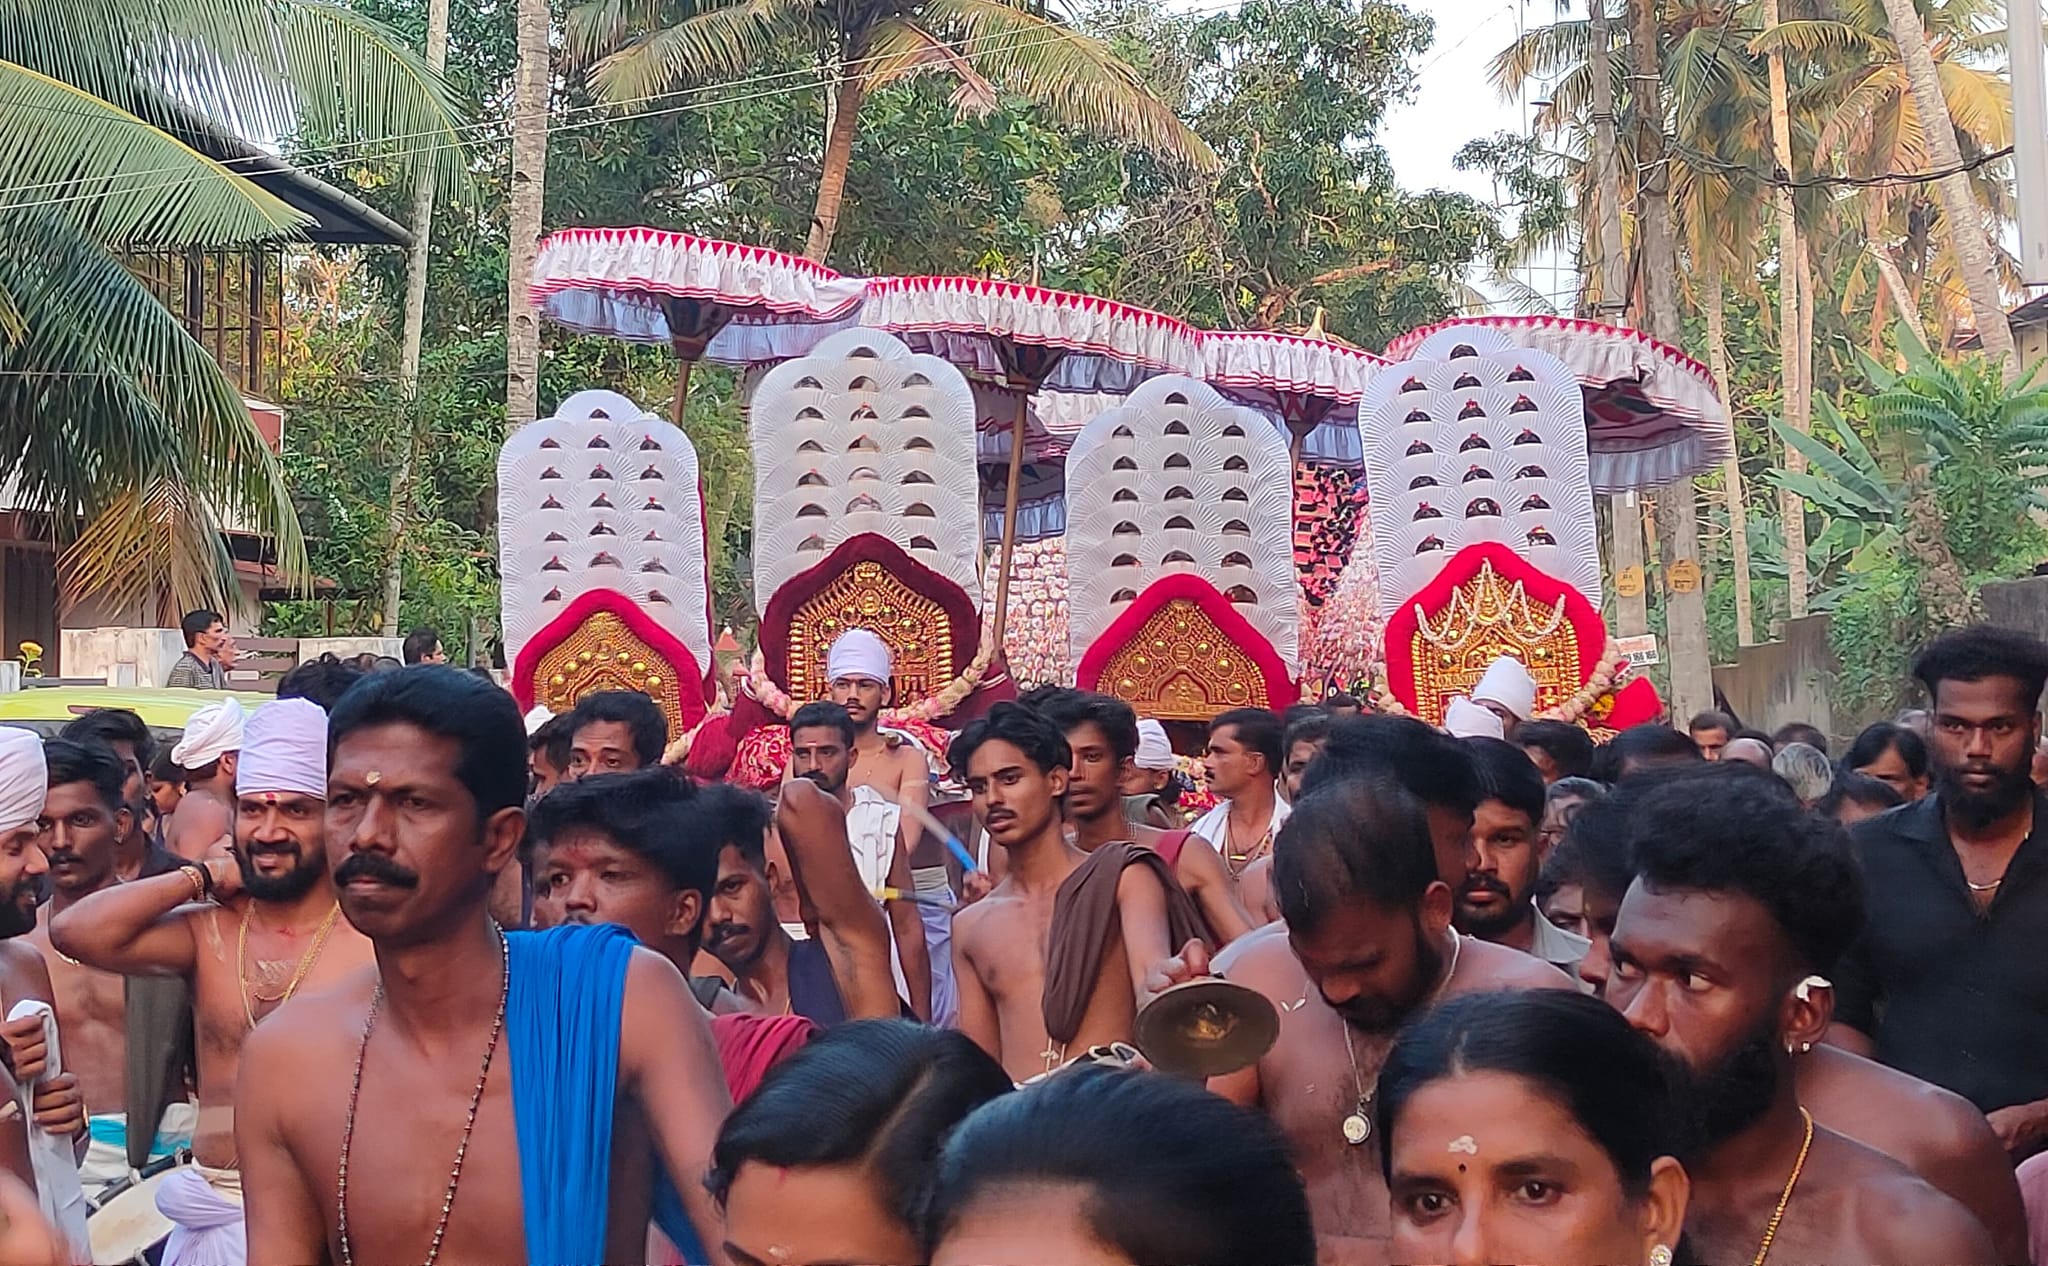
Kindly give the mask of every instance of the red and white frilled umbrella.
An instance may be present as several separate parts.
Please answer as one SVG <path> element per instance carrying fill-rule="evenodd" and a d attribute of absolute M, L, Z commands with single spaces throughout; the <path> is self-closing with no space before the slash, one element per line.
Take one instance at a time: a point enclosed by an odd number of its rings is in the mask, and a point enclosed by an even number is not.
<path fill-rule="evenodd" d="M 1014 396 L 1002 548 L 996 599 L 995 645 L 1002 645 L 1018 525 L 1018 502 L 1031 397 L 1040 391 L 1124 394 L 1148 377 L 1169 372 L 1202 377 L 1204 362 L 1200 333 L 1174 317 L 1092 296 L 1006 282 L 957 277 L 877 278 L 870 282 L 860 323 L 896 334 L 916 350 L 940 355 L 966 372 Z"/>
<path fill-rule="evenodd" d="M 1553 355 L 1573 371 L 1584 392 L 1592 490 L 1601 494 L 1650 489 L 1709 471 L 1734 453 L 1732 426 L 1708 368 L 1681 351 L 1633 329 L 1577 319 L 1537 315 L 1459 318 L 1406 333 L 1389 344 L 1386 354 L 1391 361 L 1402 361 L 1437 331 L 1458 328 L 1497 330 L 1514 343 Z"/>
<path fill-rule="evenodd" d="M 1357 430 L 1357 407 L 1367 384 L 1389 362 L 1364 350 L 1319 338 L 1261 331 L 1216 331 L 1203 334 L 1207 381 L 1233 400 L 1267 413 L 1287 430 L 1296 457 L 1356 467 L 1364 460 Z"/>
<path fill-rule="evenodd" d="M 581 332 L 670 347 L 680 362 L 671 418 L 680 426 L 692 367 L 699 359 L 744 366 L 802 356 L 826 336 L 857 323 L 868 284 L 802 258 L 764 248 L 648 228 L 575 228 L 552 233 L 540 244 L 531 291 L 532 301 L 555 323 Z"/>

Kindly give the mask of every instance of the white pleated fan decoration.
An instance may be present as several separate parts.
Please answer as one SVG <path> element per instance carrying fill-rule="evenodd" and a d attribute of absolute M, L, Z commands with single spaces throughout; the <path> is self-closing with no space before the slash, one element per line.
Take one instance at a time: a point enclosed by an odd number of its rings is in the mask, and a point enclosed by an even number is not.
<path fill-rule="evenodd" d="M 755 580 L 757 600 L 764 605 L 784 583 L 821 561 L 848 538 L 870 533 L 888 538 L 920 563 L 961 586 L 971 596 L 980 593 L 976 557 L 980 537 L 974 399 L 964 375 L 940 357 L 912 353 L 891 334 L 856 328 L 834 335 L 805 357 L 784 362 L 766 373 L 752 392 L 750 415 L 755 466 Z"/>
<path fill-rule="evenodd" d="M 569 397 L 554 415 L 522 426 L 501 449 L 498 471 L 503 623 L 508 663 L 548 623 L 586 592 L 609 589 L 626 596 L 689 649 L 701 667 L 712 664 L 707 571 L 699 463 L 687 434 L 616 392 L 589 389 Z"/>
<path fill-rule="evenodd" d="M 1259 411 L 1232 404 L 1205 382 L 1169 374 L 1145 381 L 1122 406 L 1101 412 L 1083 429 L 1070 450 L 1067 469 L 1070 648 L 1074 663 L 1148 585 L 1169 573 L 1193 573 L 1228 595 L 1249 595 L 1234 607 L 1272 646 L 1291 671 L 1298 671 L 1299 596 L 1292 541 L 1292 467 L 1286 440 Z"/>
<path fill-rule="evenodd" d="M 1582 392 L 1572 372 L 1552 355 L 1516 346 L 1500 331 L 1453 327 L 1426 338 L 1410 358 L 1387 367 L 1368 385 L 1361 412 L 1381 615 L 1390 615 L 1432 579 L 1461 548 L 1484 540 L 1504 544 L 1542 571 L 1580 590 L 1597 609 L 1601 601 L 1601 579 Z"/>

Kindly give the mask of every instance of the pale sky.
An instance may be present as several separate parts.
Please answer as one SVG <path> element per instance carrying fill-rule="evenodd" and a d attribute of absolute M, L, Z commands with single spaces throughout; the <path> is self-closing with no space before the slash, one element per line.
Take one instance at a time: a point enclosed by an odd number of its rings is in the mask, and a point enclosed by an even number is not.
<path fill-rule="evenodd" d="M 1521 132 L 1526 127 L 1522 105 L 1501 100 L 1488 79 L 1489 60 L 1515 40 L 1519 21 L 1528 26 L 1542 26 L 1577 8 L 1561 8 L 1556 0 L 1401 0 L 1407 7 L 1431 15 L 1437 24 L 1433 45 L 1417 62 L 1415 100 L 1394 108 L 1382 126 L 1379 139 L 1389 154 L 1402 187 L 1413 192 L 1433 188 L 1461 191 L 1491 203 L 1496 192 L 1485 173 L 1456 171 L 1451 159 L 1466 142 L 1501 131 Z M 1541 267 L 1524 276 L 1525 281 L 1569 307 L 1570 273 Z M 1498 293 L 1481 278 L 1471 279 L 1480 289 Z"/>

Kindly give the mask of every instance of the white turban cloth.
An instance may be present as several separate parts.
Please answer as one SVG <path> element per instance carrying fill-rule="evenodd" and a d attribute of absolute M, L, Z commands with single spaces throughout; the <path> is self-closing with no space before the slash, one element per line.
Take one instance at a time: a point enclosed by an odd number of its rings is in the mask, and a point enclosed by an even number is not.
<path fill-rule="evenodd" d="M 1528 721 L 1534 713 L 1537 686 L 1533 677 L 1520 661 L 1509 655 L 1502 655 L 1492 662 L 1470 696 L 1475 702 L 1491 702 L 1506 708 L 1519 720 Z"/>
<path fill-rule="evenodd" d="M 36 821 L 43 811 L 47 789 L 47 767 L 42 741 L 38 736 L 24 729 L 0 726 L 0 833 L 11 832 Z"/>
<path fill-rule="evenodd" d="M 236 794 L 289 793 L 324 800 L 327 795 L 327 713 L 309 700 L 294 698 L 264 704 L 256 710 L 247 723 L 236 771 Z"/>
<path fill-rule="evenodd" d="M 876 633 L 864 628 L 854 628 L 848 630 L 832 643 L 827 656 L 827 681 L 835 681 L 863 678 L 885 683 L 891 679 L 892 655 L 888 646 Z"/>
<path fill-rule="evenodd" d="M 1170 771 L 1178 767 L 1163 725 L 1157 720 L 1146 718 L 1138 721 L 1138 742 L 1134 762 L 1137 768 L 1153 771 Z"/>
<path fill-rule="evenodd" d="M 1451 700 L 1446 712 L 1445 728 L 1452 736 L 1460 738 L 1483 737 L 1504 738 L 1504 725 L 1500 717 L 1492 711 L 1464 696 L 1459 696 Z"/>
<path fill-rule="evenodd" d="M 197 709 L 188 720 L 181 739 L 172 749 L 171 757 L 174 763 L 187 770 L 203 769 L 228 753 L 240 751 L 243 745 L 246 715 L 237 701 L 228 699 Z"/>

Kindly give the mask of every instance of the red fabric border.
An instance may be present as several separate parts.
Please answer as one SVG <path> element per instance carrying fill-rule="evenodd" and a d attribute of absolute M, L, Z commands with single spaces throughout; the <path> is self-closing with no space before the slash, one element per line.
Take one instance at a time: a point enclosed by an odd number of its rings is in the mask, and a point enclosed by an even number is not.
<path fill-rule="evenodd" d="M 1260 672 L 1265 681 L 1270 708 L 1277 712 L 1299 701 L 1299 688 L 1274 646 L 1239 613 L 1232 603 L 1203 578 L 1187 573 L 1173 573 L 1154 581 L 1089 645 L 1077 668 L 1077 685 L 1084 690 L 1095 690 L 1110 658 L 1138 635 L 1147 620 L 1168 602 L 1181 598 L 1193 602 Z"/>
<path fill-rule="evenodd" d="M 1480 542 L 1466 547 L 1453 556 L 1429 583 L 1404 603 L 1388 618 L 1384 636 L 1387 688 L 1403 706 L 1420 715 L 1414 664 L 1408 651 L 1418 626 L 1417 608 L 1435 614 L 1442 611 L 1456 589 L 1474 577 L 1484 564 L 1490 562 L 1497 574 L 1510 584 L 1520 580 L 1529 596 L 1548 605 L 1563 601 L 1565 618 L 1574 626 L 1581 651 L 1577 682 L 1582 686 L 1591 678 L 1607 637 L 1603 619 L 1585 596 L 1575 588 L 1539 570 L 1508 547 L 1498 542 Z"/>
<path fill-rule="evenodd" d="M 1510 331 L 1535 327 L 1553 327 L 1593 337 L 1607 337 L 1639 344 L 1666 358 L 1707 385 L 1718 400 L 1719 391 L 1708 367 L 1681 350 L 1634 329 L 1581 319 L 1536 314 L 1516 316 L 1457 317 L 1415 329 L 1397 337 L 1388 344 L 1384 354 L 1391 361 L 1405 361 L 1426 338 L 1443 329 L 1462 326 Z"/>
<path fill-rule="evenodd" d="M 615 591 L 599 589 L 581 594 L 537 633 L 517 653 L 510 676 L 513 695 L 522 711 L 531 709 L 536 701 L 534 677 L 543 656 L 560 644 L 593 615 L 606 611 L 618 617 L 632 633 L 671 661 L 681 674 L 674 684 L 684 730 L 694 727 L 706 717 L 706 673 L 691 651 L 626 596 Z M 684 682 L 696 682 L 696 689 L 685 688 Z"/>
<path fill-rule="evenodd" d="M 786 646 L 792 621 L 799 608 L 858 562 L 875 561 L 915 591 L 937 602 L 947 614 L 956 653 L 956 673 L 974 657 L 981 642 L 981 618 L 971 596 L 957 584 L 913 559 L 896 542 L 872 533 L 864 533 L 845 540 L 820 562 L 790 578 L 769 599 L 760 623 L 760 644 L 769 679 L 785 689 L 789 678 Z"/>

